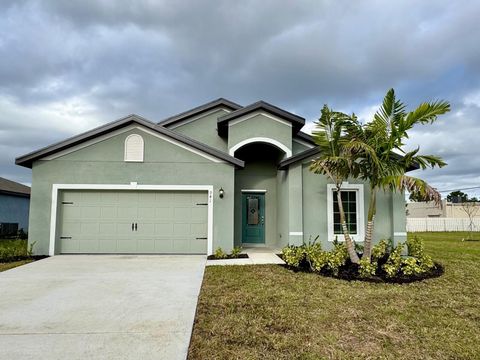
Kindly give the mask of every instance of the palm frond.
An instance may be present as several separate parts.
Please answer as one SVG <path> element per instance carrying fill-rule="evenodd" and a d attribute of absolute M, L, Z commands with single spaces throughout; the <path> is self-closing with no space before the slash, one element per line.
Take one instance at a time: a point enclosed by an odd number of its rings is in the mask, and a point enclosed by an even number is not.
<path fill-rule="evenodd" d="M 421 179 L 405 175 L 401 175 L 397 176 L 389 176 L 382 179 L 381 185 L 384 190 L 399 191 L 406 191 L 411 193 L 415 193 L 421 199 L 425 201 L 433 201 L 438 205 L 441 201 L 441 195 L 436 189 L 432 187 L 425 181 Z"/>

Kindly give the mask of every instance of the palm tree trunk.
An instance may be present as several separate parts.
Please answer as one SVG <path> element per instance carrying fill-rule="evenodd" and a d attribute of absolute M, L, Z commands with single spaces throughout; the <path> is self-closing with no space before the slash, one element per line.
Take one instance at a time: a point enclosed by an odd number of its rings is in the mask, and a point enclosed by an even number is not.
<path fill-rule="evenodd" d="M 372 188 L 371 191 L 367 222 L 366 232 L 364 242 L 364 250 L 363 254 L 362 259 L 366 259 L 371 260 L 372 242 L 373 233 L 375 216 L 376 212 L 376 189 Z"/>
<path fill-rule="evenodd" d="M 351 238 L 347 227 L 345 214 L 344 212 L 340 189 L 337 188 L 337 200 L 339 208 L 340 218 L 340 220 L 345 240 L 345 244 L 352 263 L 358 264 L 360 260 L 355 250 L 352 239 Z"/>

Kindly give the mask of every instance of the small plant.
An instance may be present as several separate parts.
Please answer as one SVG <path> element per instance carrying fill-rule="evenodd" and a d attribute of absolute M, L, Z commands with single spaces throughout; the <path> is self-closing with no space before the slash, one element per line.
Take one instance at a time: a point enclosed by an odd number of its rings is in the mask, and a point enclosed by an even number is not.
<path fill-rule="evenodd" d="M 282 252 L 283 258 L 287 265 L 294 267 L 299 267 L 305 258 L 304 246 L 299 246 L 289 245 L 291 246 L 283 247 Z"/>
<path fill-rule="evenodd" d="M 379 243 L 372 247 L 372 261 L 375 261 L 384 257 L 390 249 L 390 244 L 388 240 L 383 239 L 379 241 Z"/>
<path fill-rule="evenodd" d="M 33 257 L 33 249 L 36 243 L 36 241 L 35 241 L 30 244 L 29 245 L 27 251 L 27 256 L 31 257 L 32 255 Z"/>
<path fill-rule="evenodd" d="M 215 250 L 214 254 L 215 258 L 220 259 L 225 259 L 229 256 L 228 255 L 221 247 L 219 247 Z"/>
<path fill-rule="evenodd" d="M 383 268 L 387 274 L 388 277 L 394 277 L 398 275 L 399 274 L 402 262 L 402 252 L 404 247 L 404 243 L 399 243 L 392 251 L 389 256 L 387 261 L 383 266 Z"/>
<path fill-rule="evenodd" d="M 376 271 L 379 264 L 375 261 L 370 262 L 368 259 L 361 259 L 359 263 L 359 273 L 360 277 L 364 278 L 368 278 L 376 275 Z"/>
<path fill-rule="evenodd" d="M 232 250 L 230 254 L 230 257 L 233 258 L 237 258 L 240 254 L 242 251 L 242 247 L 238 246 L 235 246 Z"/>

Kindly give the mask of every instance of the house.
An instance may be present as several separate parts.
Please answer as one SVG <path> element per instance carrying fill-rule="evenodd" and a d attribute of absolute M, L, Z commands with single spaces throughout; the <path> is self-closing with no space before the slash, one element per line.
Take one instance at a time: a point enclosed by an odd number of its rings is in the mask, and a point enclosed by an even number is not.
<path fill-rule="evenodd" d="M 456 203 L 443 200 L 441 204 L 436 204 L 433 202 L 411 202 L 406 204 L 407 214 L 407 218 L 469 218 L 469 212 L 473 219 L 474 218 L 480 218 L 480 203 L 476 202 L 470 202 L 465 204 L 460 202 Z"/>
<path fill-rule="evenodd" d="M 234 246 L 253 246 L 282 247 L 288 244 L 300 244 L 318 236 L 324 247 L 329 248 L 335 239 L 342 240 L 333 186 L 326 177 L 309 172 L 309 164 L 319 153 L 311 137 L 300 131 L 306 121 L 302 117 L 262 101 L 244 107 L 225 99 L 218 99 L 157 123 L 132 115 L 15 159 L 17 164 L 32 169 L 32 187 L 30 233 L 37 243 L 34 250 L 43 254 L 76 253 L 190 253 L 211 254 L 218 246 L 227 251 Z M 374 239 L 391 238 L 396 241 L 405 239 L 405 200 L 402 194 L 380 192 L 377 202 L 377 217 Z M 362 242 L 365 230 L 365 216 L 368 206 L 368 187 L 360 181 L 350 181 L 344 185 L 344 196 L 348 212 L 349 226 L 355 240 Z"/>
<path fill-rule="evenodd" d="M 0 177 L 0 237 L 16 236 L 19 229 L 27 232 L 28 228 L 30 195 L 30 189 L 29 187 L 13 181 Z"/>

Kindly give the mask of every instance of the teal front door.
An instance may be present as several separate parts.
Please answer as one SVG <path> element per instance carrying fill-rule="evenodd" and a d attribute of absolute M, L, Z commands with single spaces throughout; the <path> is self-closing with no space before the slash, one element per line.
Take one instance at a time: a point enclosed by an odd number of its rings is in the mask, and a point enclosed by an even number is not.
<path fill-rule="evenodd" d="M 251 193 L 242 193 L 242 243 L 248 243 L 261 244 L 265 243 L 265 194 Z"/>

